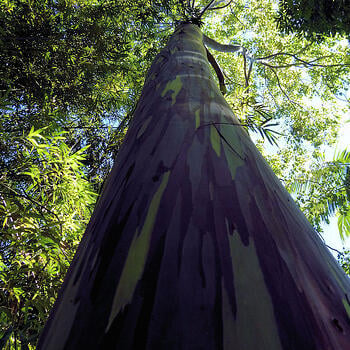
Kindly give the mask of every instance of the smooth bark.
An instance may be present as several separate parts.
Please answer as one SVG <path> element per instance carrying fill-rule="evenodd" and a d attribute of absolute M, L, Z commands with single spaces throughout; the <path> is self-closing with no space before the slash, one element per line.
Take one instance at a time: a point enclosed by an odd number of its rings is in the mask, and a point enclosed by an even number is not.
<path fill-rule="evenodd" d="M 65 281 L 64 286 L 40 340 L 38 349 L 73 349 L 200 349 L 271 350 L 275 349 L 312 350 L 350 350 L 350 287 L 348 279 L 259 153 L 227 104 L 211 74 L 200 28 L 187 23 L 177 29 L 166 47 L 157 57 L 148 74 L 143 91 L 124 143 Z"/>

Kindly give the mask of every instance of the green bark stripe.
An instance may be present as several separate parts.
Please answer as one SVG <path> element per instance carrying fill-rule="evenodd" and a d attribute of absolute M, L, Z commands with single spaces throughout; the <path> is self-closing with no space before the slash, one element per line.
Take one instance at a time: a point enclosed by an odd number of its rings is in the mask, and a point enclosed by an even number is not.
<path fill-rule="evenodd" d="M 142 125 L 140 129 L 137 134 L 136 138 L 138 139 L 143 134 L 147 128 L 152 118 L 152 116 L 151 116 L 149 117 L 148 117 Z"/>
<path fill-rule="evenodd" d="M 259 339 L 259 350 L 282 350 L 282 346 L 280 341 L 277 322 L 274 315 L 274 310 L 271 298 L 265 282 L 263 273 L 261 269 L 254 242 L 251 238 L 248 246 L 244 246 L 237 231 L 234 231 L 232 235 L 228 235 L 229 240 L 235 287 L 237 311 L 236 318 L 233 317 L 228 298 L 228 293 L 222 280 L 222 298 L 223 336 L 224 350 L 235 349 L 256 349 L 257 339 Z"/>
<path fill-rule="evenodd" d="M 236 171 L 238 167 L 242 166 L 244 163 L 244 161 L 240 158 L 239 158 L 237 154 L 234 153 L 232 149 L 230 149 L 224 142 L 223 147 L 227 163 L 231 173 L 232 179 L 234 179 L 236 175 Z"/>
<path fill-rule="evenodd" d="M 115 318 L 118 314 L 127 304 L 131 302 L 135 288 L 142 275 L 144 268 L 149 248 L 151 234 L 153 230 L 154 224 L 162 196 L 167 184 L 170 172 L 170 170 L 163 175 L 162 181 L 157 191 L 154 195 L 150 204 L 144 224 L 140 234 L 139 235 L 137 229 L 133 239 L 129 251 L 115 294 L 106 332 L 108 331 Z"/>
<path fill-rule="evenodd" d="M 238 133 L 234 128 L 236 126 L 231 126 L 222 125 L 220 128 L 220 132 L 226 141 L 223 141 L 223 148 L 228 166 L 230 170 L 232 178 L 233 180 L 235 177 L 237 168 L 244 164 L 243 158 L 244 154 L 240 143 L 240 139 Z"/>
<path fill-rule="evenodd" d="M 215 126 L 211 125 L 210 128 L 210 139 L 212 147 L 216 153 L 218 157 L 220 156 L 221 148 L 221 143 L 220 136 L 217 130 L 216 130 Z"/>
<path fill-rule="evenodd" d="M 172 105 L 174 105 L 176 101 L 176 98 L 182 87 L 183 85 L 180 76 L 175 76 L 177 77 L 173 80 L 169 82 L 168 82 L 166 86 L 161 94 L 161 97 L 164 97 L 168 91 L 173 91 L 171 95 L 172 99 Z"/>
<path fill-rule="evenodd" d="M 199 127 L 200 123 L 200 109 L 197 109 L 195 112 L 195 125 L 196 129 Z"/>
<path fill-rule="evenodd" d="M 350 306 L 348 301 L 344 298 L 343 297 L 342 301 L 345 309 L 347 313 L 349 320 L 350 318 Z"/>

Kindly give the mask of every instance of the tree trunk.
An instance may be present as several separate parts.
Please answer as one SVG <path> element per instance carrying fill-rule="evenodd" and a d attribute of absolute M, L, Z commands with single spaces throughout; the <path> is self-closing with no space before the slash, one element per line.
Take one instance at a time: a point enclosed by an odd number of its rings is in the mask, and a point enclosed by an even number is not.
<path fill-rule="evenodd" d="M 236 118 L 217 87 L 210 71 L 200 29 L 192 24 L 178 26 L 166 47 L 157 57 L 151 68 L 123 146 L 73 262 L 53 311 L 41 337 L 38 349 L 122 349 L 211 349 L 260 350 L 289 349 L 297 350 L 350 349 L 350 288 L 348 279 L 262 157 Z"/>

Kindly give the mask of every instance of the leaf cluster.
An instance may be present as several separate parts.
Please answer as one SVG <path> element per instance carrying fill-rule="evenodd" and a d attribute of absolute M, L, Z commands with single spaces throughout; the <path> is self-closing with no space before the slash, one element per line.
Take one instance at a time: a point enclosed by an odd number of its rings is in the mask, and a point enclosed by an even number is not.
<path fill-rule="evenodd" d="M 23 344 L 35 344 L 42 325 L 45 321 L 82 234 L 91 214 L 97 195 L 83 173 L 85 154 L 85 147 L 73 153 L 65 142 L 65 132 L 57 132 L 47 136 L 46 129 L 36 130 L 32 128 L 28 135 L 16 139 L 16 145 L 20 151 L 21 165 L 16 169 L 10 169 L 1 174 L 0 183 L 0 216 L 1 220 L 0 257 L 0 331 L 4 337 L 8 335 L 7 330 L 11 329 L 11 342 L 17 341 Z"/>
<path fill-rule="evenodd" d="M 294 180 L 286 183 L 287 187 L 295 196 L 300 206 L 310 221 L 318 231 L 321 231 L 321 222 L 329 223 L 330 217 L 336 214 L 338 217 L 338 226 L 340 235 L 342 239 L 350 235 L 350 184 L 349 180 L 350 176 L 350 151 L 344 150 L 334 155 L 333 161 L 324 161 L 322 156 L 318 156 L 318 163 L 311 165 L 308 172 L 296 176 Z"/>
<path fill-rule="evenodd" d="M 162 18 L 157 9 L 163 4 L 158 0 L 152 3 L 141 1 L 63 1 L 42 0 L 34 2 L 27 0 L 10 0 L 1 3 L 0 29 L 0 90 L 8 103 L 12 105 L 18 103 L 41 107 L 49 100 L 54 100 L 56 106 L 70 110 L 84 106 L 87 110 L 95 109 L 96 99 L 100 94 L 93 96 L 98 82 L 103 81 L 114 72 L 125 71 L 130 62 L 126 59 L 130 56 L 134 40 L 143 40 L 149 34 L 151 40 L 150 26 Z"/>
<path fill-rule="evenodd" d="M 343 250 L 343 251 L 338 253 L 338 263 L 340 264 L 347 275 L 350 276 L 350 251 L 348 250 Z"/>
<path fill-rule="evenodd" d="M 279 3 L 280 8 L 276 18 L 279 28 L 287 33 L 295 32 L 300 34 L 317 40 L 321 40 L 323 36 L 327 36 L 339 34 L 350 35 L 350 3 L 346 0 L 280 0 Z"/>

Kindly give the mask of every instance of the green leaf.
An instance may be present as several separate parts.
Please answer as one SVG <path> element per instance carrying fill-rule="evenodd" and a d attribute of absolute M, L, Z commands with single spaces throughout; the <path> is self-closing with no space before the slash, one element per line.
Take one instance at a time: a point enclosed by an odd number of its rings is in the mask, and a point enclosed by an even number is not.
<path fill-rule="evenodd" d="M 344 241 L 346 237 L 349 237 L 350 235 L 350 212 L 348 212 L 348 213 L 344 215 L 340 214 L 338 218 L 338 227 L 341 239 Z"/>

